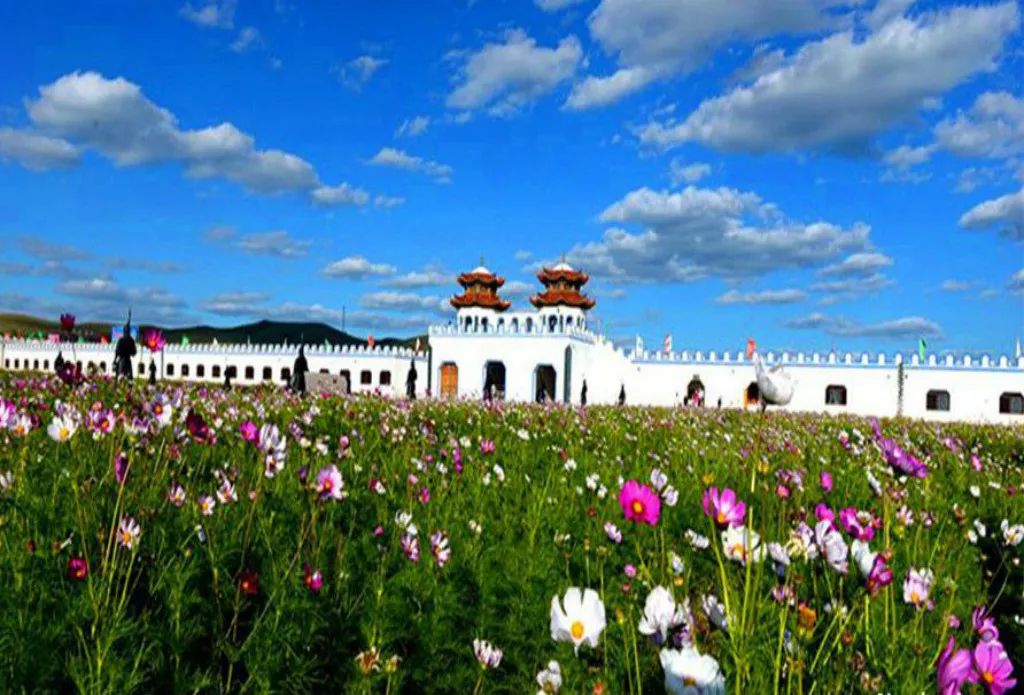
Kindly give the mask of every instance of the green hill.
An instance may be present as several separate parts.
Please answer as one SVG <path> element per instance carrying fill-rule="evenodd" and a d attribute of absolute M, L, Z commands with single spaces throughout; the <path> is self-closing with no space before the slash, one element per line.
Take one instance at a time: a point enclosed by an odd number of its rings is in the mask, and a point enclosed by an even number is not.
<path fill-rule="evenodd" d="M 320 344 L 326 342 L 339 345 L 365 345 L 367 341 L 323 323 L 263 321 L 229 327 L 217 327 L 202 325 L 189 327 L 161 329 L 168 343 L 178 343 L 186 335 L 190 343 L 243 343 L 298 344 L 302 342 L 309 344 Z M 0 314 L 0 332 L 18 336 L 45 336 L 59 330 L 59 323 L 21 314 Z M 112 324 L 102 323 L 84 323 L 76 326 L 76 333 L 88 340 L 97 340 L 102 336 L 109 336 Z M 417 340 L 416 336 L 409 338 L 386 338 L 374 341 L 378 345 L 412 347 Z M 425 336 L 420 336 L 422 346 L 427 344 Z M 143 324 L 143 328 L 150 326 Z"/>

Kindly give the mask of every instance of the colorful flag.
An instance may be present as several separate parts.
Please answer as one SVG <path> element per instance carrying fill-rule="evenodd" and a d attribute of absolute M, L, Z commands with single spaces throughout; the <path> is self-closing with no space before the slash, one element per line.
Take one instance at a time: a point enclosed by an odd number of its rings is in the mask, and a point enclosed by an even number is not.
<path fill-rule="evenodd" d="M 180 343 L 182 346 L 186 346 L 190 344 L 190 342 L 188 336 L 183 334 L 181 337 L 181 339 Z"/>
<path fill-rule="evenodd" d="M 746 350 L 746 355 L 749 360 L 757 350 L 756 341 L 752 338 L 748 338 Z"/>
<path fill-rule="evenodd" d="M 671 334 L 666 334 L 664 338 L 663 345 L 663 352 L 668 353 L 672 353 L 672 338 Z"/>
<path fill-rule="evenodd" d="M 368 335 L 367 342 L 368 347 L 373 348 L 375 343 L 374 339 L 372 335 Z"/>
<path fill-rule="evenodd" d="M 918 355 L 921 362 L 925 362 L 927 345 L 926 341 L 920 337 L 918 347 Z"/>

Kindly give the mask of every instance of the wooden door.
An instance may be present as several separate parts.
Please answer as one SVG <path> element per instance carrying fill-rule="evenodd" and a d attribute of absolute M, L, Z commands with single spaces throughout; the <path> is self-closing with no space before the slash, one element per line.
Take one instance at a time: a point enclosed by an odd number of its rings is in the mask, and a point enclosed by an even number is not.
<path fill-rule="evenodd" d="M 457 396 L 458 390 L 458 366 L 452 363 L 446 363 L 441 366 L 440 393 L 441 397 L 446 398 L 453 398 Z"/>

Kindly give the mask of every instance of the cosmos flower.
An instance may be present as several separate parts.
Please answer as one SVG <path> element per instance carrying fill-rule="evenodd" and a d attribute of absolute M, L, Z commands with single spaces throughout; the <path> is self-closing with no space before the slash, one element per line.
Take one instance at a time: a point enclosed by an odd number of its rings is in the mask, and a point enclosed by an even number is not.
<path fill-rule="evenodd" d="M 120 520 L 118 535 L 118 542 L 120 546 L 128 549 L 132 549 L 141 534 L 141 528 L 135 519 L 131 517 L 124 517 Z"/>
<path fill-rule="evenodd" d="M 252 420 L 247 420 L 240 424 L 240 434 L 245 442 L 258 445 L 259 443 L 259 430 Z"/>
<path fill-rule="evenodd" d="M 311 570 L 310 566 L 307 562 L 304 566 L 304 583 L 309 591 L 314 594 L 318 594 L 322 588 L 323 584 L 323 576 L 320 570 Z"/>
<path fill-rule="evenodd" d="M 159 352 L 164 349 L 166 342 L 162 331 L 156 328 L 148 328 L 142 332 L 141 341 L 146 348 L 152 352 Z"/>
<path fill-rule="evenodd" d="M 341 474 L 336 465 L 332 464 L 323 468 L 317 473 L 316 480 L 316 492 L 321 500 L 325 500 L 332 499 L 336 501 L 344 498 L 344 488 Z"/>
<path fill-rule="evenodd" d="M 486 670 L 495 669 L 500 665 L 503 655 L 502 650 L 493 645 L 488 641 L 474 638 L 473 643 L 474 654 L 482 669 Z"/>
<path fill-rule="evenodd" d="M 186 416 L 185 423 L 188 432 L 194 441 L 202 443 L 208 441 L 210 437 L 210 430 L 204 418 L 194 410 L 190 410 Z"/>
<path fill-rule="evenodd" d="M 639 523 L 643 523 L 653 526 L 657 525 L 660 514 L 661 502 L 659 496 L 646 485 L 630 480 L 625 483 L 620 492 L 619 502 L 626 519 Z"/>
<path fill-rule="evenodd" d="M 54 417 L 47 429 L 47 433 L 52 440 L 59 442 L 67 442 L 72 438 L 77 429 L 77 423 L 67 414 Z"/>
<path fill-rule="evenodd" d="M 702 504 L 705 515 L 711 518 L 719 528 L 741 526 L 743 525 L 746 510 L 745 503 L 737 499 L 735 492 L 729 487 L 720 492 L 717 487 L 712 487 L 705 490 L 702 499 Z"/>
<path fill-rule="evenodd" d="M 1011 526 L 1006 518 L 1001 523 L 1000 527 L 1003 534 L 1004 544 L 1008 546 L 1019 546 L 1024 540 L 1024 525 L 1018 524 Z"/>
<path fill-rule="evenodd" d="M 176 507 L 182 507 L 186 500 L 186 496 L 184 488 L 178 483 L 174 482 L 170 487 L 167 496 L 168 500 Z"/>
<path fill-rule="evenodd" d="M 237 502 L 237 493 L 235 487 L 231 481 L 225 477 L 223 480 L 216 493 L 218 501 L 222 504 L 228 504 L 232 502 Z"/>
<path fill-rule="evenodd" d="M 60 328 L 63 333 L 68 334 L 74 331 L 76 323 L 76 316 L 70 313 L 62 313 L 59 317 Z"/>
<path fill-rule="evenodd" d="M 197 505 L 200 511 L 203 516 L 212 516 L 216 503 L 215 499 L 212 496 L 204 495 L 197 498 Z"/>
<path fill-rule="evenodd" d="M 982 641 L 995 641 L 999 639 L 999 631 L 991 615 L 988 614 L 984 606 L 977 606 L 972 612 L 972 626 L 974 630 L 979 636 Z"/>
<path fill-rule="evenodd" d="M 415 533 L 406 532 L 401 539 L 401 544 L 403 552 L 408 560 L 414 563 L 418 562 L 420 555 L 420 549 L 418 537 Z"/>
<path fill-rule="evenodd" d="M 839 531 L 834 528 L 831 521 L 819 521 L 815 527 L 815 542 L 820 553 L 831 567 L 841 574 L 846 574 L 848 570 L 848 547 Z"/>
<path fill-rule="evenodd" d="M 437 566 L 443 568 L 451 558 L 451 551 L 448 538 L 444 532 L 438 530 L 430 536 L 431 550 Z"/>
<path fill-rule="evenodd" d="M 679 650 L 663 649 L 660 654 L 660 660 L 664 671 L 666 692 L 676 695 L 726 695 L 725 680 L 717 660 L 708 655 L 701 655 L 694 646 L 689 646 Z"/>
<path fill-rule="evenodd" d="M 724 604 L 713 594 L 705 594 L 701 600 L 701 608 L 711 623 L 718 628 L 724 631 L 728 631 L 728 618 L 726 613 Z"/>
<path fill-rule="evenodd" d="M 127 477 L 129 464 L 127 456 L 122 451 L 114 458 L 114 465 L 115 479 L 118 485 L 124 485 Z"/>
<path fill-rule="evenodd" d="M 558 595 L 551 599 L 550 624 L 551 638 L 556 641 L 563 641 L 573 643 L 576 654 L 584 643 L 594 649 L 598 646 L 600 636 L 606 626 L 605 607 L 596 591 L 588 588 L 583 591 L 576 587 L 570 587 L 566 592 L 560 604 Z"/>
<path fill-rule="evenodd" d="M 536 695 L 557 695 L 562 685 L 562 678 L 560 664 L 553 660 L 548 663 L 547 667 L 539 672 L 535 679 L 540 689 Z"/>
<path fill-rule="evenodd" d="M 833 488 L 833 479 L 831 474 L 826 471 L 822 471 L 819 476 L 819 480 L 821 488 L 826 494 L 831 492 Z"/>
<path fill-rule="evenodd" d="M 883 436 L 877 419 L 872 419 L 872 425 L 874 429 L 876 441 L 887 463 L 900 473 L 921 479 L 927 478 L 928 470 L 927 466 L 915 457 L 903 449 L 892 439 Z"/>
<path fill-rule="evenodd" d="M 89 573 L 89 567 L 86 558 L 82 557 L 69 557 L 67 563 L 67 577 L 74 581 L 80 582 L 85 580 Z"/>
<path fill-rule="evenodd" d="M 915 606 L 919 609 L 928 605 L 930 589 L 934 580 L 934 573 L 929 569 L 919 569 L 911 568 L 908 572 L 904 581 L 903 588 L 903 594 L 905 603 Z"/>
<path fill-rule="evenodd" d="M 645 602 L 644 613 L 640 620 L 638 627 L 639 632 L 651 638 L 656 645 L 662 645 L 676 629 L 688 625 L 688 610 L 682 605 L 677 605 L 670 591 L 664 587 L 658 585 L 648 595 Z"/>
<path fill-rule="evenodd" d="M 950 637 L 946 647 L 940 655 L 936 665 L 937 684 L 940 695 L 959 695 L 964 682 L 976 682 L 976 677 L 973 672 L 973 664 L 970 652 L 965 649 L 956 650 L 954 637 Z"/>
<path fill-rule="evenodd" d="M 697 533 L 691 529 L 687 529 L 684 533 L 684 536 L 689 544 L 696 550 L 706 550 L 710 545 L 710 541 L 707 537 Z"/>
<path fill-rule="evenodd" d="M 259 575 L 254 571 L 248 570 L 244 570 L 239 573 L 237 583 L 239 590 L 244 594 L 250 596 L 258 595 L 259 591 Z"/>
<path fill-rule="evenodd" d="M 606 522 L 604 525 L 604 530 L 609 540 L 616 544 L 621 544 L 623 537 L 621 532 L 612 522 Z"/>
<path fill-rule="evenodd" d="M 754 563 L 762 560 L 765 554 L 765 548 L 760 545 L 760 535 L 744 526 L 731 526 L 721 533 L 723 551 L 726 557 L 745 565 L 749 557 Z"/>
<path fill-rule="evenodd" d="M 849 507 L 840 511 L 839 515 L 839 519 L 845 531 L 857 540 L 864 541 L 868 541 L 874 538 L 876 521 L 871 513 L 866 511 L 860 511 L 853 507 Z"/>
<path fill-rule="evenodd" d="M 977 682 L 985 685 L 991 695 L 1000 695 L 1010 690 L 1016 685 L 1017 681 L 1013 677 L 1013 666 L 1003 645 L 997 640 L 979 642 L 971 653 L 973 665 L 977 680 L 971 682 Z"/>

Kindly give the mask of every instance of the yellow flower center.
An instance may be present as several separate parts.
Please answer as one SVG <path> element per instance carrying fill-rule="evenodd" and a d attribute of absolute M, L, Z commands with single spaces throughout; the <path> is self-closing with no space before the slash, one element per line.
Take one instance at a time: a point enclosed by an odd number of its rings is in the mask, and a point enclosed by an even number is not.
<path fill-rule="evenodd" d="M 584 634 L 584 626 L 581 621 L 577 620 L 572 623 L 570 630 L 570 632 L 574 640 L 581 640 Z"/>
<path fill-rule="evenodd" d="M 70 434 L 68 427 L 61 427 L 59 433 L 59 437 L 61 440 L 65 440 L 69 438 Z"/>
<path fill-rule="evenodd" d="M 695 677 L 691 676 L 684 676 L 682 680 L 685 686 L 693 686 L 697 685 L 697 681 Z"/>
<path fill-rule="evenodd" d="M 716 522 L 719 524 L 725 524 L 727 520 L 726 515 L 722 511 L 718 511 L 716 517 Z"/>
<path fill-rule="evenodd" d="M 132 535 L 129 531 L 125 530 L 126 531 L 122 531 L 122 543 L 125 545 L 130 545 L 132 541 Z"/>
<path fill-rule="evenodd" d="M 984 671 L 981 675 L 982 680 L 987 684 L 990 685 L 994 682 L 995 678 L 993 674 L 988 671 Z"/>
<path fill-rule="evenodd" d="M 731 546 L 730 550 L 733 555 L 743 558 L 745 558 L 745 549 L 742 543 L 736 543 Z"/>
<path fill-rule="evenodd" d="M 912 591 L 911 594 L 911 603 L 915 604 L 920 603 L 921 599 L 917 591 Z"/>
<path fill-rule="evenodd" d="M 632 511 L 636 514 L 642 514 L 644 510 L 644 506 L 642 502 L 638 500 L 634 500 L 632 503 Z"/>

